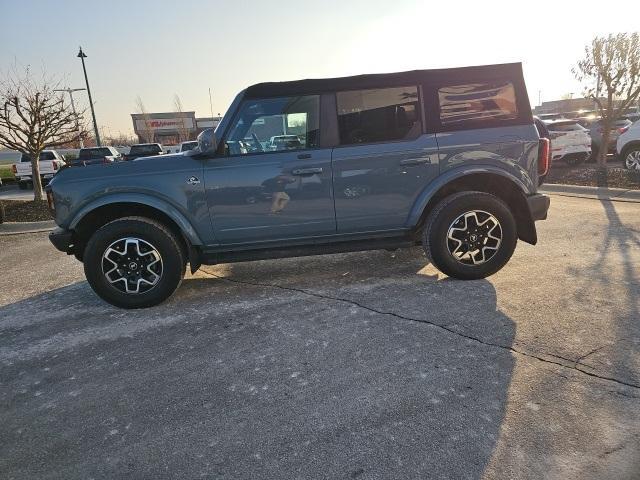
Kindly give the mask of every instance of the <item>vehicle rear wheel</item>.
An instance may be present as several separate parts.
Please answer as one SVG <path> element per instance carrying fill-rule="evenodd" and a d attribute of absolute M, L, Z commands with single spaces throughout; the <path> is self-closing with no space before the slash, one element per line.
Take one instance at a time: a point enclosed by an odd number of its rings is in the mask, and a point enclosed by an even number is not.
<path fill-rule="evenodd" d="M 179 286 L 185 274 L 186 262 L 183 251 L 176 236 L 162 224 L 144 217 L 125 217 L 106 224 L 91 237 L 84 251 L 83 258 L 85 275 L 93 290 L 105 301 L 122 308 L 144 308 L 159 304 L 171 296 Z"/>
<path fill-rule="evenodd" d="M 469 191 L 457 193 L 445 198 L 435 206 L 428 218 L 423 233 L 423 246 L 427 255 L 436 268 L 451 277 L 466 280 L 485 278 L 499 271 L 508 261 L 514 252 L 517 240 L 517 232 L 515 220 L 508 206 L 500 199 L 493 195 L 482 192 Z"/>
<path fill-rule="evenodd" d="M 625 168 L 632 170 L 640 171 L 640 147 L 634 147 L 624 152 L 623 161 Z"/>

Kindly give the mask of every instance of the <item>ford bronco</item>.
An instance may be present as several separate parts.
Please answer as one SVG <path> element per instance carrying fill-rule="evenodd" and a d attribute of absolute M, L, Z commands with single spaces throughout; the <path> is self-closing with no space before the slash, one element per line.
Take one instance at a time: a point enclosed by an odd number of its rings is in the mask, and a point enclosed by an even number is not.
<path fill-rule="evenodd" d="M 239 93 L 216 129 L 200 133 L 197 148 L 186 153 L 101 165 L 88 169 L 66 169 L 53 178 L 46 190 L 59 227 L 49 235 L 54 246 L 83 262 L 88 283 L 101 298 L 117 306 L 127 308 L 149 307 L 165 300 L 179 287 L 188 263 L 192 272 L 207 264 L 422 245 L 429 260 L 445 274 L 460 279 L 480 279 L 499 271 L 512 256 L 518 239 L 534 245 L 537 240 L 535 221 L 546 218 L 550 200 L 537 192 L 539 179 L 549 169 L 549 139 L 539 138 L 534 124 L 520 63 L 256 84 Z"/>

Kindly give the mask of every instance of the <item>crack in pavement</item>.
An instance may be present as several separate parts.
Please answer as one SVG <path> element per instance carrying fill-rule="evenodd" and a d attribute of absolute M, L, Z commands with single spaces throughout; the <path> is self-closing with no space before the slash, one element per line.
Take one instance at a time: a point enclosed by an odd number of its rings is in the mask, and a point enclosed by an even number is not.
<path fill-rule="evenodd" d="M 410 317 L 393 312 L 380 310 L 349 299 L 322 294 L 294 287 L 289 287 L 276 284 L 264 283 L 247 281 L 227 278 L 200 268 L 200 271 L 212 277 L 232 283 L 262 287 L 273 288 L 300 293 L 318 298 L 346 303 L 353 305 L 368 311 L 382 315 L 392 316 L 402 320 L 429 325 L 445 331 L 449 333 L 475 342 L 487 346 L 497 348 L 546 363 L 558 366 L 567 369 L 576 371 L 591 377 L 640 390 L 640 384 L 636 384 L 612 377 L 597 374 L 580 368 L 578 363 L 583 357 L 579 358 L 577 361 L 560 356 L 551 354 L 543 354 L 548 356 L 564 360 L 570 364 L 547 359 L 537 355 L 520 350 L 511 346 L 492 342 L 455 330 L 445 325 L 434 322 L 429 320 Z M 585 357 L 594 353 L 593 351 L 588 353 Z"/>
<path fill-rule="evenodd" d="M 575 360 L 575 364 L 583 364 L 582 361 L 591 355 L 610 345 L 602 345 L 598 347 L 593 349 L 587 353 L 581 356 L 577 359 Z"/>

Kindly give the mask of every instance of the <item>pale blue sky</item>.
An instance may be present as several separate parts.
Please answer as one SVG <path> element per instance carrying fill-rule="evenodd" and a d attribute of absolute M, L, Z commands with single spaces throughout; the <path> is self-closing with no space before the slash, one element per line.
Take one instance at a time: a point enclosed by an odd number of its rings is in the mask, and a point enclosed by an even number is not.
<path fill-rule="evenodd" d="M 0 66 L 4 72 L 16 61 L 61 77 L 71 87 L 84 87 L 80 62 L 75 55 L 80 44 L 88 55 L 87 64 L 98 121 L 107 134 L 132 131 L 130 113 L 135 111 L 135 98 L 140 94 L 148 111 L 172 111 L 174 93 L 181 97 L 185 110 L 195 110 L 198 116 L 209 116 L 208 87 L 212 87 L 214 113 L 224 112 L 237 91 L 255 82 L 515 61 L 522 61 L 532 104 L 537 103 L 539 89 L 545 101 L 570 92 L 581 92 L 570 71 L 592 35 L 639 29 L 640 2 L 618 2 L 617 11 L 598 16 L 602 1 L 537 1 L 521 2 L 504 0 L 428 2 L 414 0 L 224 1 L 170 1 L 104 0 L 64 1 L 0 0 Z M 86 104 L 82 93 L 77 97 Z"/>

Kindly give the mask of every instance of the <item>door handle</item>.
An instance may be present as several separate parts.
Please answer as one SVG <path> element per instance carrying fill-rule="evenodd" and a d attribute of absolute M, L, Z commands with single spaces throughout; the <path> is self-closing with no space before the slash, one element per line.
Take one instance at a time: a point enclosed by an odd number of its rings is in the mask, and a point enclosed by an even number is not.
<path fill-rule="evenodd" d="M 430 157 L 423 157 L 421 158 L 415 158 L 402 160 L 400 161 L 400 165 L 407 166 L 425 164 L 430 163 Z"/>
<path fill-rule="evenodd" d="M 297 175 L 301 176 L 308 175 L 319 174 L 323 172 L 323 169 L 319 167 L 315 167 L 317 168 L 307 168 L 293 169 L 292 172 L 293 175 Z"/>

